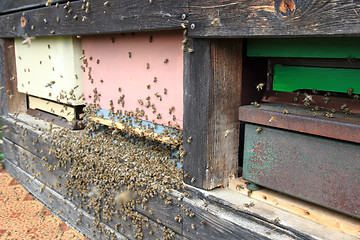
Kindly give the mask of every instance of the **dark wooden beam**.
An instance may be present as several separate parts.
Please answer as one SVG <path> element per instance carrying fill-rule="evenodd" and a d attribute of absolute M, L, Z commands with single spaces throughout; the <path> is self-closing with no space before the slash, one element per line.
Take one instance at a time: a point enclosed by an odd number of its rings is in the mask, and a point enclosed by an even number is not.
<path fill-rule="evenodd" d="M 41 7 L 45 6 L 46 0 L 24 0 L 20 1 L 8 0 L 2 0 L 0 3 L 0 14 L 7 14 L 12 12 L 28 10 L 29 9 Z M 51 2 L 53 5 L 57 3 L 63 3 L 68 1 L 66 0 L 52 0 Z M 69 0 L 71 1 L 69 2 L 73 1 L 75 0 Z"/>
<path fill-rule="evenodd" d="M 17 87 L 17 80 L 16 67 L 15 52 L 14 43 L 13 39 L 3 39 L 2 42 L 4 58 L 4 71 L 5 83 L 6 87 L 4 86 L 6 90 L 7 104 L 7 111 L 4 111 L 9 113 L 22 112 L 26 112 L 27 106 L 26 95 L 18 92 Z"/>
<path fill-rule="evenodd" d="M 295 0 L 259 0 L 237 1 L 233 0 L 229 1 L 207 0 L 190 0 L 189 26 L 193 26 L 189 29 L 189 36 L 194 37 L 244 37 L 277 36 L 323 36 L 346 35 L 358 35 L 360 32 L 360 1 L 346 1 L 336 0 L 332 1 L 324 0 L 309 0 L 305 1 Z"/>
<path fill-rule="evenodd" d="M 7 113 L 7 106 L 6 87 L 6 80 L 5 65 L 4 50 L 4 41 L 0 41 L 0 88 L 0 103 L 1 115 L 6 115 Z"/>
<path fill-rule="evenodd" d="M 110 1 L 108 5 L 104 5 L 105 0 L 91 0 L 88 7 L 83 1 L 72 2 L 68 5 L 64 3 L 57 6 L 45 7 L 0 16 L 0 37 L 5 38 L 13 37 L 36 36 L 71 35 L 79 35 L 102 34 L 120 32 L 151 31 L 162 30 L 181 29 L 182 17 L 187 11 L 187 0 L 159 0 L 151 2 L 142 0 Z"/>
<path fill-rule="evenodd" d="M 206 189 L 210 189 L 227 184 L 229 178 L 237 175 L 238 162 L 239 132 L 240 125 L 236 117 L 237 108 L 241 105 L 242 61 L 242 41 L 233 39 L 212 40 L 198 39 L 194 39 L 193 44 L 194 52 L 186 55 L 189 59 L 185 59 L 185 72 L 189 70 L 189 74 L 185 74 L 184 85 L 184 146 L 186 153 L 184 163 L 185 182 L 194 186 Z"/>

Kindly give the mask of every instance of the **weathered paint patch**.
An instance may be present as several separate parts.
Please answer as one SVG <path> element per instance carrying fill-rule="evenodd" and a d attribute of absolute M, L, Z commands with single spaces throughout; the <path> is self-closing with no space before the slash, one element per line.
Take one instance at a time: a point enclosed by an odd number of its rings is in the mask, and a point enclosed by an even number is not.
<path fill-rule="evenodd" d="M 360 202 L 357 200 L 360 193 L 360 145 L 347 142 L 334 140 L 262 126 L 262 132 L 256 133 L 258 125 L 246 124 L 245 129 L 245 138 L 243 175 L 244 179 L 269 188 L 330 208 L 349 214 L 356 217 L 360 217 Z"/>

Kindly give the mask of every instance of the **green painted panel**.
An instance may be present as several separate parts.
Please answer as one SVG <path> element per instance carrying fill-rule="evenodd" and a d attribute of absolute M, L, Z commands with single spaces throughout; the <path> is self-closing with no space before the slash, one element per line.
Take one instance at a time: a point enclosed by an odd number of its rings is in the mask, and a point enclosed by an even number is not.
<path fill-rule="evenodd" d="M 314 89 L 322 91 L 344 92 L 345 94 L 349 88 L 353 88 L 353 93 L 358 94 L 360 93 L 360 69 L 350 69 L 328 68 L 306 67 L 288 66 L 274 65 L 273 86 L 273 91 L 279 91 L 292 92 L 301 89 Z"/>
<path fill-rule="evenodd" d="M 274 57 L 295 57 L 318 58 L 360 58 L 360 38 L 349 38 L 312 38 L 280 39 L 248 39 L 247 48 L 247 56 Z"/>

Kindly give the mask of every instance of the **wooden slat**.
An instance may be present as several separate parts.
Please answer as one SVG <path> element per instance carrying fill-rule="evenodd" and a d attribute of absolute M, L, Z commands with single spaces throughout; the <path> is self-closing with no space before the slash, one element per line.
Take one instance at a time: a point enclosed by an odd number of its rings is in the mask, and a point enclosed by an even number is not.
<path fill-rule="evenodd" d="M 70 121 L 74 120 L 76 113 L 75 107 L 71 106 L 66 106 L 63 104 L 35 97 L 31 96 L 29 96 L 29 107 L 33 109 L 38 109 L 55 115 L 60 116 L 66 119 L 70 122 Z"/>
<path fill-rule="evenodd" d="M 323 0 L 296 1 L 292 0 L 260 0 L 238 1 L 233 0 L 229 1 L 207 0 L 190 0 L 190 4 L 189 25 L 194 24 L 194 28 L 189 30 L 189 36 L 194 37 L 242 37 L 265 36 L 327 36 L 331 35 L 358 34 L 360 31 L 358 27 L 360 22 L 360 3 L 355 1 L 349 1 L 345 2 L 340 0 L 329 1 Z"/>
<path fill-rule="evenodd" d="M 333 118 L 324 117 L 325 111 L 313 111 L 300 107 L 283 104 L 267 103 L 269 104 L 260 104 L 260 108 L 256 108 L 253 106 L 243 106 L 239 108 L 239 120 L 241 121 L 279 128 L 289 130 L 337 139 L 351 142 L 360 143 L 360 116 L 357 114 L 349 115 L 345 115 L 342 113 L 335 113 Z M 283 110 L 288 110 L 290 114 L 284 114 Z M 316 112 L 316 117 L 312 115 Z"/>
<path fill-rule="evenodd" d="M 21 11 L 22 11 L 33 8 L 41 7 L 45 6 L 46 1 L 44 0 L 24 0 L 20 1 L 8 0 L 2 0 L 0 3 L 0 14 L 7 14 L 12 12 Z M 65 2 L 68 0 L 51 0 L 52 4 L 53 4 Z M 72 1 L 76 1 L 74 0 L 69 0 Z"/>
<path fill-rule="evenodd" d="M 185 178 L 185 182 L 195 186 L 207 189 L 211 189 L 221 185 L 226 185 L 229 177 L 237 174 L 238 158 L 239 131 L 240 126 L 236 119 L 234 112 L 241 103 L 240 95 L 242 80 L 242 40 L 237 40 L 224 39 L 222 40 L 194 40 L 193 47 L 195 51 L 190 56 L 188 68 L 189 74 L 184 80 L 184 148 L 186 152 L 184 163 L 184 172 L 190 176 Z"/>
<path fill-rule="evenodd" d="M 53 163 L 57 163 L 57 159 L 53 155 L 49 153 L 52 144 L 48 141 L 41 141 L 44 137 L 39 138 L 39 136 L 42 132 L 29 126 L 30 125 L 18 121 L 10 117 L 2 116 L 2 126 L 6 125 L 7 129 L 2 131 L 3 137 L 14 143 L 19 145 L 31 153 L 40 158 L 44 157 L 48 160 L 50 164 Z"/>
<path fill-rule="evenodd" d="M 136 135 L 140 137 L 144 136 L 150 139 L 154 140 L 170 145 L 179 145 L 181 140 L 179 139 L 164 135 L 163 134 L 154 132 L 150 130 L 146 130 L 136 127 L 129 127 L 129 126 L 116 121 L 111 120 L 98 117 L 91 117 L 92 120 L 97 123 L 108 126 L 115 127 L 123 131 L 131 133 Z"/>
<path fill-rule="evenodd" d="M 16 69 L 14 41 L 11 39 L 4 39 L 3 42 L 4 59 L 5 77 L 6 88 L 7 104 L 7 112 L 10 113 L 21 112 L 25 112 L 27 108 L 26 95 L 18 92 L 17 87 L 17 78 Z"/>
<path fill-rule="evenodd" d="M 6 87 L 6 81 L 5 62 L 6 61 L 4 57 L 4 56 L 6 49 L 4 49 L 4 47 L 5 41 L 1 40 L 0 43 L 0 88 L 0 107 L 2 115 L 6 115 L 7 113 L 7 106 Z"/>
<path fill-rule="evenodd" d="M 345 104 L 354 114 L 360 114 L 360 106 L 359 101 L 348 97 L 342 97 L 330 96 L 328 102 L 324 101 L 325 97 L 321 95 L 312 95 L 313 102 L 311 102 L 310 108 L 314 108 L 316 106 L 326 109 L 330 111 L 334 109 L 339 112 L 343 112 L 340 107 Z M 303 107 L 304 103 L 303 101 L 306 97 L 306 95 L 302 93 L 284 92 L 274 91 L 268 90 L 270 91 L 266 91 L 262 99 L 263 102 L 276 103 L 280 104 L 284 104 Z M 322 112 L 318 113 L 314 112 L 318 115 L 322 115 Z M 294 99 L 298 99 L 298 101 L 294 102 Z M 283 106 L 286 108 L 286 105 Z"/>
<path fill-rule="evenodd" d="M 50 7 L 45 7 L 26 11 L 25 15 L 21 13 L 16 13 L 0 16 L 0 37 L 24 37 L 26 32 L 30 36 L 76 35 L 123 32 L 181 29 L 182 16 L 187 10 L 187 1 L 183 0 L 172 0 L 144 1 L 140 0 L 110 1 L 108 6 L 104 5 L 105 0 L 91 0 L 88 12 L 86 14 L 86 7 L 82 10 L 83 1 L 78 1 L 71 3 L 67 9 L 63 9 L 65 4 L 59 4 L 58 9 L 54 6 Z M 68 12 L 71 8 L 71 13 Z"/>
<path fill-rule="evenodd" d="M 258 191 L 253 191 L 249 196 L 247 191 L 249 191 L 246 187 L 245 181 L 241 178 L 232 179 L 229 183 L 229 189 L 240 193 L 251 198 L 265 203 L 280 209 L 290 212 L 317 223 L 331 228 L 350 235 L 356 237 L 360 237 L 360 220 L 355 219 L 339 213 L 318 206 L 271 190 L 267 189 L 262 189 Z"/>
<path fill-rule="evenodd" d="M 54 171 L 50 171 L 44 164 L 48 164 L 52 166 L 57 165 L 57 162 L 50 162 L 40 158 L 26 150 L 20 146 L 4 138 L 3 143 L 4 151 L 7 159 L 22 169 L 29 174 L 33 176 L 36 174 L 36 178 L 40 181 L 47 184 L 47 186 L 51 186 L 54 190 L 63 195 L 66 193 L 65 185 L 66 181 L 65 176 L 67 172 L 62 168 L 58 168 Z M 56 186 L 58 181 L 61 185 L 61 189 Z"/>
<path fill-rule="evenodd" d="M 203 200 L 198 196 L 195 198 L 184 198 L 182 206 L 189 214 L 194 213 L 193 217 L 186 216 L 183 221 L 184 227 L 184 236 L 190 239 L 208 240 L 213 239 L 284 239 L 314 239 L 306 234 L 285 229 L 279 224 L 272 223 L 265 220 L 261 220 L 242 211 L 235 211 L 222 205 L 218 206 L 219 205 L 209 202 L 207 197 L 203 196 Z"/>

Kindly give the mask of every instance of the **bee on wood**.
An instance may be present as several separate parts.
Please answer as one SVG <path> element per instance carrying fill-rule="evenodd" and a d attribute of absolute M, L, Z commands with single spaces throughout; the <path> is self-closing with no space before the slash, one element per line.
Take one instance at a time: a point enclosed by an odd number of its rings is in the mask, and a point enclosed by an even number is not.
<path fill-rule="evenodd" d="M 334 113 L 331 113 L 327 112 L 326 111 L 325 116 L 329 118 L 334 118 L 334 116 L 335 118 Z"/>
<path fill-rule="evenodd" d="M 104 6 L 108 6 L 110 4 L 109 1 L 105 1 L 107 2 L 104 2 Z"/>
<path fill-rule="evenodd" d="M 222 26 L 220 18 L 215 18 L 211 21 L 211 25 L 215 27 Z"/>
<path fill-rule="evenodd" d="M 231 130 L 226 130 L 224 136 L 225 137 L 227 137 L 231 132 Z"/>
<path fill-rule="evenodd" d="M 273 116 L 269 119 L 269 123 L 273 122 L 275 120 L 275 116 Z"/>
<path fill-rule="evenodd" d="M 289 114 L 290 112 L 286 109 L 284 109 L 283 112 L 283 114 Z"/>
<path fill-rule="evenodd" d="M 167 59 L 165 59 L 164 62 L 166 64 L 170 61 Z"/>
<path fill-rule="evenodd" d="M 309 94 L 305 93 L 305 97 L 303 101 L 304 102 L 311 102 L 309 101 L 314 102 L 312 95 L 307 95 Z"/>
<path fill-rule="evenodd" d="M 251 102 L 251 106 L 252 105 L 256 108 L 260 107 L 260 104 L 255 101 L 256 102 Z"/>
<path fill-rule="evenodd" d="M 279 217 L 276 217 L 274 220 L 275 223 L 280 223 L 280 221 Z"/>
<path fill-rule="evenodd" d="M 148 62 L 146 65 L 146 69 L 149 69 L 150 68 L 150 64 Z"/>
<path fill-rule="evenodd" d="M 262 89 L 265 84 L 266 83 L 259 83 L 256 87 L 257 91 L 263 90 Z"/>
<path fill-rule="evenodd" d="M 45 191 L 46 184 L 43 184 L 40 189 L 40 193 L 43 193 L 44 189 Z"/>

